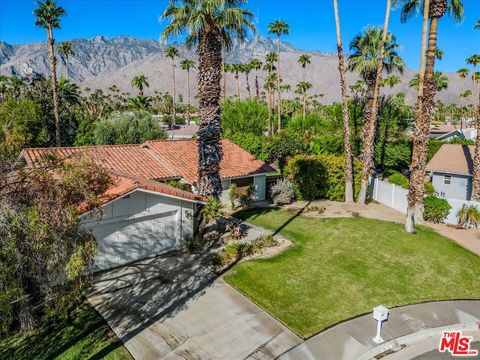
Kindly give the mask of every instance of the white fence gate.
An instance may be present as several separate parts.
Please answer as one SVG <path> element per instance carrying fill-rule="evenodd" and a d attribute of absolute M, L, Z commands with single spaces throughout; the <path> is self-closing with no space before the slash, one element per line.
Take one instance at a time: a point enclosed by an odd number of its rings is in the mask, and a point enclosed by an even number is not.
<path fill-rule="evenodd" d="M 408 191 L 400 186 L 382 181 L 377 178 L 373 178 L 371 192 L 372 198 L 382 204 L 395 209 L 405 214 L 406 214 L 408 205 L 407 201 Z M 445 220 L 445 223 L 454 224 L 458 224 L 457 214 L 464 204 L 468 205 L 472 204 L 476 206 L 480 209 L 480 202 L 471 201 L 449 198 L 443 198 L 448 201 L 451 207 L 449 214 Z"/>

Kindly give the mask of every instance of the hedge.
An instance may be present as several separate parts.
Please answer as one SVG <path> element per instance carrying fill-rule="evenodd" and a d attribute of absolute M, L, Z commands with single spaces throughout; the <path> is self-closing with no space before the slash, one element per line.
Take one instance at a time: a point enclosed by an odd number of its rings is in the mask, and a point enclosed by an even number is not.
<path fill-rule="evenodd" d="M 317 198 L 323 198 L 335 201 L 344 201 L 345 185 L 344 162 L 344 157 L 335 155 L 321 154 L 323 155 L 297 155 L 290 159 L 285 169 L 285 175 L 294 185 L 296 197 L 300 200 L 313 200 Z M 362 168 L 360 162 L 355 159 L 354 164 L 355 183 L 354 185 L 355 195 L 357 195 L 360 187 L 361 170 Z"/>

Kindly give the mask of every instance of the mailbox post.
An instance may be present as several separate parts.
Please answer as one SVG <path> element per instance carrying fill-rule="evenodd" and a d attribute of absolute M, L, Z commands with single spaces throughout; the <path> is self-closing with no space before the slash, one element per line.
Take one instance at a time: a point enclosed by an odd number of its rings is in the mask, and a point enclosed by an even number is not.
<path fill-rule="evenodd" d="M 382 323 L 388 319 L 389 312 L 387 308 L 385 306 L 381 305 L 376 307 L 373 310 L 373 317 L 377 322 L 377 328 L 376 335 L 373 339 L 374 342 L 378 344 L 384 342 L 383 338 L 381 337 L 381 333 Z"/>

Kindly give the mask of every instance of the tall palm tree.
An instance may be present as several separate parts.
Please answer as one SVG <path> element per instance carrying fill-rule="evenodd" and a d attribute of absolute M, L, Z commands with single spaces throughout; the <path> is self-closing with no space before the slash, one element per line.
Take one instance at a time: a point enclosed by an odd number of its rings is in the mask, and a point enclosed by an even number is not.
<path fill-rule="evenodd" d="M 236 93 L 237 99 L 241 99 L 239 83 L 239 73 L 242 72 L 243 68 L 242 69 L 242 64 L 238 63 L 233 63 L 235 64 L 231 64 L 232 68 L 232 74 L 233 72 L 235 76 L 236 88 Z"/>
<path fill-rule="evenodd" d="M 250 63 L 245 63 L 247 64 L 241 64 L 241 67 L 242 71 L 245 75 L 246 83 L 246 87 L 249 100 L 251 97 L 251 91 L 249 79 L 249 75 L 252 69 L 252 67 Z"/>
<path fill-rule="evenodd" d="M 338 0 L 333 0 L 334 4 L 334 13 L 336 28 L 337 52 L 339 64 L 338 67 L 339 72 L 342 101 L 343 132 L 344 140 L 345 172 L 345 203 L 354 203 L 353 180 L 353 173 L 351 141 L 349 118 L 348 97 L 346 87 L 345 63 L 341 33 L 341 27 L 338 8 Z"/>
<path fill-rule="evenodd" d="M 136 75 L 131 81 L 131 85 L 139 90 L 139 96 L 144 96 L 144 91 L 143 93 L 144 87 L 149 87 L 148 78 L 144 75 Z"/>
<path fill-rule="evenodd" d="M 274 72 L 270 72 L 264 80 L 264 88 L 267 90 L 268 98 L 269 116 L 268 121 L 269 127 L 268 132 L 269 136 L 272 136 L 274 132 L 273 113 L 274 115 L 274 94 L 277 77 L 278 75 Z"/>
<path fill-rule="evenodd" d="M 477 86 L 477 82 L 480 77 L 476 71 L 476 66 L 480 64 L 480 54 L 475 54 L 466 59 L 466 63 L 473 66 L 473 72 L 472 76 L 473 86 L 472 90 L 473 98 L 473 103 L 475 118 L 475 125 L 477 132 L 473 162 L 472 190 L 472 200 L 480 201 L 480 92 Z M 477 26 L 474 28 L 477 29 Z"/>
<path fill-rule="evenodd" d="M 363 112 L 364 127 L 363 128 L 363 147 L 361 155 L 361 160 L 363 165 L 358 203 L 365 203 L 367 194 L 369 178 L 374 167 L 374 150 L 377 119 L 378 103 L 378 94 L 381 78 L 380 67 L 390 73 L 395 70 L 403 71 L 404 63 L 396 51 L 399 47 L 394 36 L 390 33 L 386 34 L 384 43 L 384 31 L 376 27 L 368 27 L 363 33 L 356 36 L 350 43 L 350 49 L 353 53 L 349 56 L 348 63 L 348 70 L 359 72 L 367 86 L 367 90 L 365 94 L 365 106 Z"/>
<path fill-rule="evenodd" d="M 457 73 L 461 79 L 461 88 L 462 88 L 461 92 L 463 95 L 464 91 L 464 85 L 465 79 L 468 75 L 469 74 L 469 70 L 466 68 L 461 68 L 457 70 Z M 464 96 L 461 96 L 461 115 L 460 128 L 463 129 L 464 113 Z"/>
<path fill-rule="evenodd" d="M 60 18 L 66 15 L 65 10 L 61 7 L 57 6 L 56 2 L 49 0 L 42 1 L 37 0 L 37 7 L 34 11 L 34 15 L 36 16 L 36 20 L 35 25 L 43 28 L 47 30 L 50 59 L 51 83 L 53 98 L 53 107 L 56 129 L 55 138 L 56 136 L 56 145 L 60 147 L 61 143 L 60 118 L 59 111 L 58 90 L 58 86 L 56 74 L 56 57 L 54 51 L 54 45 L 55 41 L 53 35 L 53 29 L 58 29 L 61 27 Z"/>
<path fill-rule="evenodd" d="M 308 90 L 312 88 L 312 84 L 310 82 L 302 81 L 296 85 L 296 91 L 294 91 L 302 96 L 302 108 L 303 120 L 305 120 L 306 114 L 306 102 L 307 98 Z"/>
<path fill-rule="evenodd" d="M 289 35 L 289 25 L 284 21 L 278 20 L 273 21 L 275 22 L 270 23 L 268 27 L 269 33 L 277 35 L 277 85 L 278 98 L 277 99 L 278 103 L 278 107 L 277 114 L 278 118 L 277 131 L 281 131 L 281 122 L 282 108 L 281 85 L 280 60 L 280 53 L 281 35 Z"/>
<path fill-rule="evenodd" d="M 73 49 L 73 44 L 74 43 L 66 41 L 68 42 L 62 42 L 58 47 L 58 53 L 63 57 L 61 58 L 65 58 L 65 62 L 67 75 L 67 79 L 69 76 L 69 59 L 70 57 L 75 55 L 75 53 Z"/>
<path fill-rule="evenodd" d="M 241 42 L 245 40 L 249 28 L 254 32 L 253 16 L 252 12 L 241 7 L 247 2 L 243 0 L 180 0 L 172 1 L 162 15 L 162 19 L 168 19 L 169 23 L 163 30 L 162 39 L 187 33 L 186 42 L 187 47 L 196 46 L 197 53 L 199 58 L 198 75 L 198 94 L 200 113 L 200 128 L 197 134 L 199 160 L 198 165 L 198 181 L 196 185 L 196 192 L 203 196 L 219 198 L 222 191 L 222 185 L 219 173 L 222 154 L 220 141 L 221 135 L 221 110 L 220 103 L 222 56 L 222 47 L 230 50 L 232 43 L 232 36 L 236 36 Z"/>
<path fill-rule="evenodd" d="M 173 125 L 177 124 L 176 123 L 176 86 L 175 69 L 176 65 L 175 64 L 175 58 L 179 56 L 179 51 L 176 47 L 172 46 L 170 46 L 165 49 L 164 53 L 166 57 L 170 58 L 172 62 L 172 71 L 173 93 Z"/>
<path fill-rule="evenodd" d="M 250 62 L 251 69 L 255 70 L 255 79 L 256 97 L 258 101 L 260 98 L 260 93 L 258 77 L 258 71 L 261 69 L 263 65 L 260 59 L 256 58 Z"/>
<path fill-rule="evenodd" d="M 305 81 L 306 76 L 305 75 L 305 70 L 307 65 L 311 63 L 311 58 L 310 56 L 306 54 L 299 55 L 298 62 L 301 66 L 303 70 L 303 80 Z"/>
<path fill-rule="evenodd" d="M 187 82 L 188 102 L 188 110 L 187 112 L 188 124 L 190 124 L 190 113 L 191 101 L 190 80 L 190 70 L 195 67 L 195 63 L 193 60 L 185 59 L 180 62 L 182 69 L 187 71 Z"/>
<path fill-rule="evenodd" d="M 456 21 L 460 21 L 463 16 L 464 8 L 461 0 L 399 0 L 403 5 L 401 13 L 401 21 L 406 22 L 410 17 L 416 15 L 423 6 L 424 20 L 424 31 L 422 28 L 422 36 L 427 33 L 426 27 L 428 27 L 428 43 L 425 68 L 425 73 L 420 67 L 420 74 L 419 89 L 416 107 L 416 116 L 413 143 L 412 161 L 410 167 L 410 176 L 408 202 L 407 214 L 405 226 L 405 230 L 412 233 L 415 232 L 415 223 L 423 221 L 423 201 L 424 193 L 425 171 L 427 156 L 427 150 L 429 135 L 429 131 L 434 105 L 434 98 L 436 91 L 436 85 L 434 77 L 434 68 L 436 56 L 437 44 L 438 25 L 439 19 L 447 13 Z M 425 53 L 420 54 L 425 58 Z M 421 64 L 425 61 L 422 57 Z M 423 37 L 422 39 L 422 49 L 423 47 Z"/>

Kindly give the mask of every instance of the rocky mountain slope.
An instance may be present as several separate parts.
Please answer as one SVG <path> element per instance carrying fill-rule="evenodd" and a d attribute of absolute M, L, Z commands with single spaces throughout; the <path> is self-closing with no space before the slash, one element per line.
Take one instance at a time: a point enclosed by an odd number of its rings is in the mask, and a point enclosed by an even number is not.
<path fill-rule="evenodd" d="M 147 75 L 150 86 L 146 91 L 147 95 L 156 92 L 172 91 L 172 77 L 171 60 L 164 57 L 163 47 L 158 41 L 137 39 L 127 36 L 123 36 L 110 39 L 103 36 L 97 36 L 91 39 L 76 39 L 72 41 L 75 53 L 68 61 L 68 77 L 85 87 L 106 89 L 115 84 L 121 91 L 135 93 L 130 84 L 131 79 L 137 74 Z M 307 52 L 311 57 L 311 63 L 304 72 L 297 62 L 299 54 L 306 53 L 286 43 L 283 43 L 281 48 L 282 74 L 285 83 L 291 85 L 292 89 L 286 96 L 294 96 L 293 90 L 298 82 L 304 79 L 311 82 L 313 86 L 311 93 L 319 93 L 324 95 L 322 102 L 329 103 L 340 100 L 339 86 L 336 55 L 312 51 Z M 48 47 L 45 42 L 20 45 L 11 45 L 0 41 L 0 74 L 5 75 L 32 76 L 40 74 L 48 76 L 49 72 Z M 226 62 L 246 62 L 256 57 L 262 59 L 267 52 L 276 51 L 276 41 L 268 38 L 258 37 L 242 44 L 235 42 L 231 51 L 226 54 Z M 450 87 L 436 96 L 445 103 L 458 102 L 457 94 L 461 92 L 461 81 L 455 73 L 448 73 Z M 406 93 L 408 102 L 414 103 L 416 92 L 408 87 L 408 83 L 415 73 L 408 69 L 401 75 L 402 83 L 394 88 L 394 92 L 401 91 Z M 186 99 L 187 89 L 186 74 L 177 64 L 177 87 L 179 95 Z M 184 58 L 196 59 L 195 53 L 186 49 L 184 45 L 179 44 L 180 58 L 177 63 Z M 235 91 L 234 74 L 227 74 L 227 93 L 233 95 Z M 58 57 L 59 76 L 67 76 L 66 60 Z M 240 75 L 241 96 L 247 96 L 245 75 Z M 192 94 L 196 92 L 195 70 L 191 72 Z M 354 83 L 359 75 L 349 73 L 347 77 L 348 84 Z M 254 93 L 254 71 L 250 75 L 250 85 Z M 264 74 L 261 70 L 258 77 L 263 80 Z M 386 94 L 391 93 L 391 89 L 382 89 Z"/>

